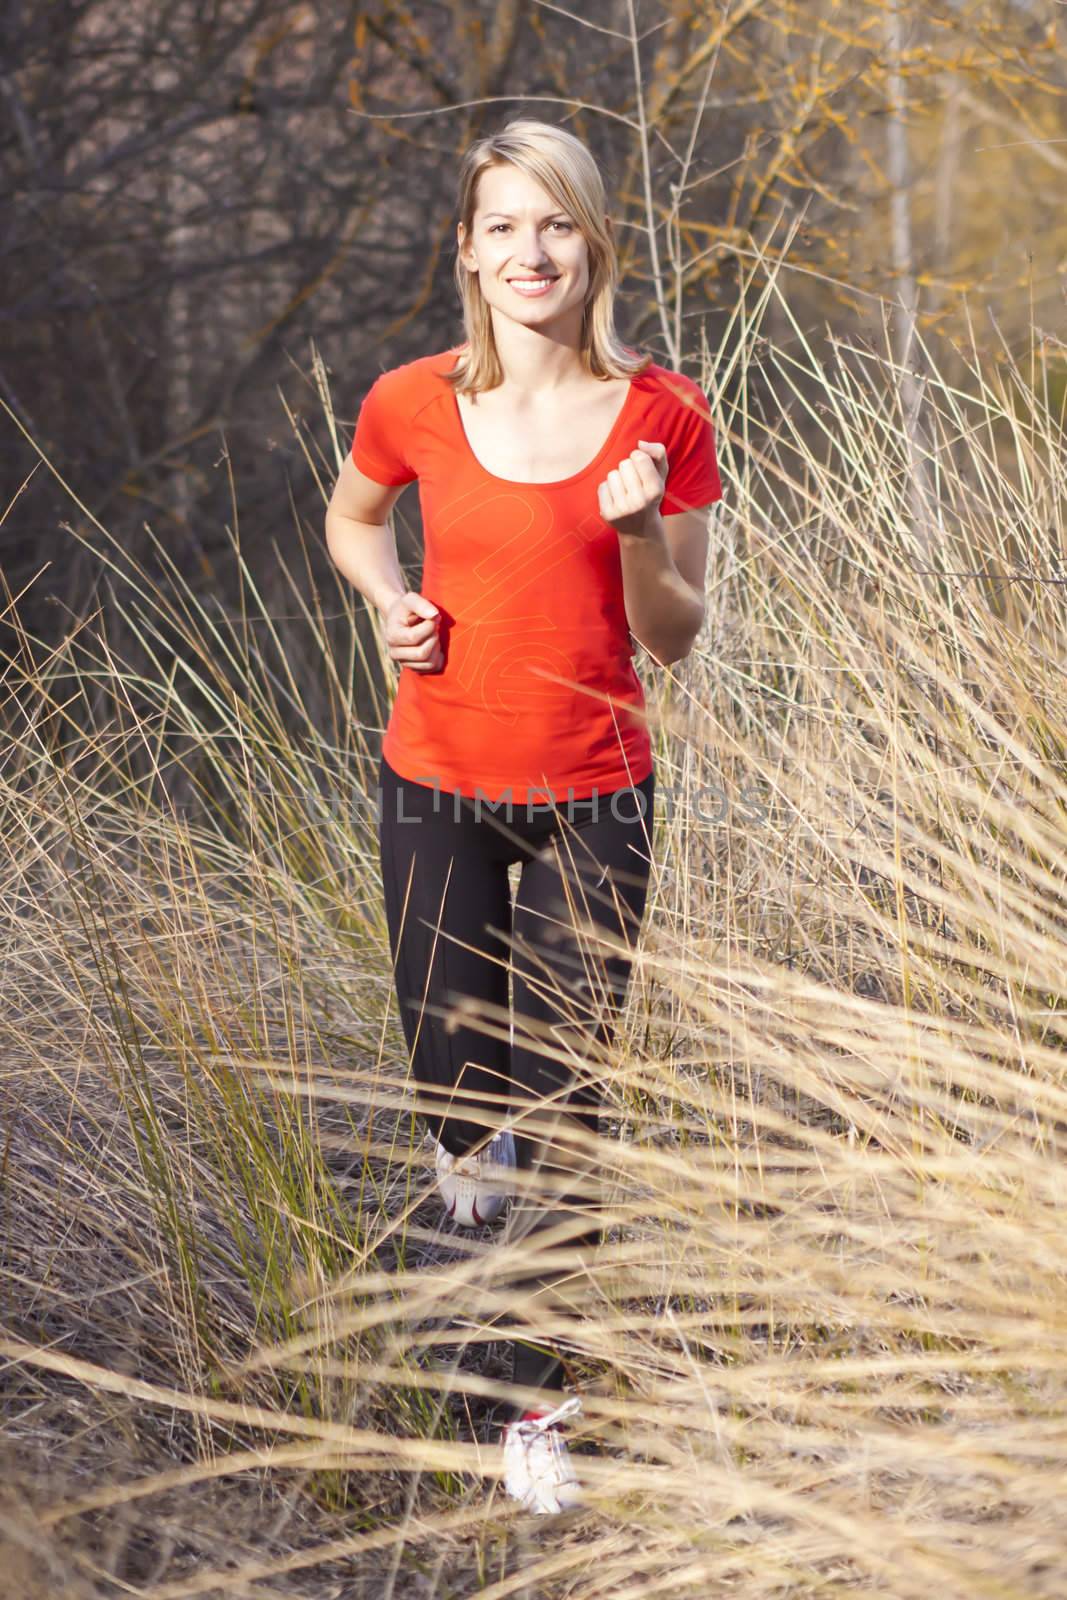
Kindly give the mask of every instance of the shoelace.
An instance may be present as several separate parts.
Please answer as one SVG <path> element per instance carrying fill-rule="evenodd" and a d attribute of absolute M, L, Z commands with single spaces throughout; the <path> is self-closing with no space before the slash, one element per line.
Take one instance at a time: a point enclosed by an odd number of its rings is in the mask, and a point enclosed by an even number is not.
<path fill-rule="evenodd" d="M 492 1167 L 494 1176 L 504 1177 L 510 1169 L 500 1157 L 500 1152 L 503 1146 L 503 1135 L 499 1134 L 477 1153 L 468 1153 L 460 1157 L 450 1156 L 448 1171 L 464 1177 L 479 1179 L 487 1176 L 486 1167 Z"/>
<path fill-rule="evenodd" d="M 518 1424 L 523 1433 L 529 1435 L 539 1433 L 566 1417 L 578 1414 L 582 1408 L 582 1401 L 580 1395 L 572 1395 L 553 1410 L 538 1418 L 525 1421 Z"/>

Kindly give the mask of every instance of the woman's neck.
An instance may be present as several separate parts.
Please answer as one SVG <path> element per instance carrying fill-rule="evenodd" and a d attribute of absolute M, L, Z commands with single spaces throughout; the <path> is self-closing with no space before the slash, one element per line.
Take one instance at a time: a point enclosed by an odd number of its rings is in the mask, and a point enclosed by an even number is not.
<path fill-rule="evenodd" d="M 512 324 L 505 329 L 494 327 L 497 356 L 504 374 L 502 385 L 515 400 L 520 401 L 565 391 L 582 385 L 589 377 L 588 369 L 578 346 L 561 339 L 519 328 Z"/>

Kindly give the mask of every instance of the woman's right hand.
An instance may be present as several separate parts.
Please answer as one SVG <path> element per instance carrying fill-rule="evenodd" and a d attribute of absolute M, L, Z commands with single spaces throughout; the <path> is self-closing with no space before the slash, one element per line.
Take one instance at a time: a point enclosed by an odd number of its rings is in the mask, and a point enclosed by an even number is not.
<path fill-rule="evenodd" d="M 438 608 L 425 597 L 415 591 L 407 591 L 392 602 L 384 614 L 384 633 L 391 657 L 400 666 L 419 672 L 437 672 L 443 665 L 444 655 L 438 632 L 440 618 Z"/>

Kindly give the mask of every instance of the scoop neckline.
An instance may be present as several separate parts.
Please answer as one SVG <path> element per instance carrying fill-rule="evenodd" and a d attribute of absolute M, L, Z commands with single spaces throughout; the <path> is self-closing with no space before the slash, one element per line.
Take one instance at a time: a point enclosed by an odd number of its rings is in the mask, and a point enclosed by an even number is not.
<path fill-rule="evenodd" d="M 634 374 L 629 378 L 627 390 L 622 404 L 608 435 L 595 455 L 585 466 L 567 477 L 556 480 L 515 480 L 490 472 L 482 463 L 475 453 L 466 433 L 457 395 L 450 385 L 445 386 L 448 391 L 451 409 L 462 445 L 469 459 L 483 475 L 492 480 L 512 487 L 550 489 L 565 487 L 584 477 L 596 468 L 611 448 L 629 413 L 637 388 L 637 378 L 642 374 Z"/>

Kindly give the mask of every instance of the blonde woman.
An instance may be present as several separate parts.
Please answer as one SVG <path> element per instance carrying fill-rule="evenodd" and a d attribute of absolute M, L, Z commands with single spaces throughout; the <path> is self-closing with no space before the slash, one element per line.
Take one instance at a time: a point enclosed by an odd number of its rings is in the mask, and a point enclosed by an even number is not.
<path fill-rule="evenodd" d="M 537 1246 L 548 1237 L 580 1252 L 596 1244 L 586 1161 L 597 1126 L 598 1069 L 625 994 L 650 874 L 655 778 L 641 683 L 632 662 L 635 638 L 663 665 L 686 656 L 703 621 L 708 508 L 721 494 L 711 419 L 700 387 L 620 342 L 612 318 L 618 268 L 601 175 L 588 149 L 567 130 L 522 118 L 470 146 L 459 168 L 456 273 L 465 340 L 381 373 L 365 395 L 325 521 L 333 561 L 378 611 L 400 681 L 381 750 L 378 836 L 398 1002 L 447 1216 L 463 1226 L 490 1225 L 511 1193 L 506 1238 L 529 1241 L 526 1318 L 539 1303 L 573 1312 L 576 1274 L 551 1269 Z M 503 1429 L 506 1489 L 533 1511 L 549 1514 L 580 1502 L 580 1488 L 559 1422 L 580 1408 L 580 1397 L 561 1398 L 567 1375 L 563 1351 L 539 1337 L 536 1321 L 512 1345 L 516 1404 Z M 387 518 L 405 484 L 418 480 L 426 557 L 420 591 L 407 588 Z M 513 898 L 507 870 L 521 869 Z"/>

